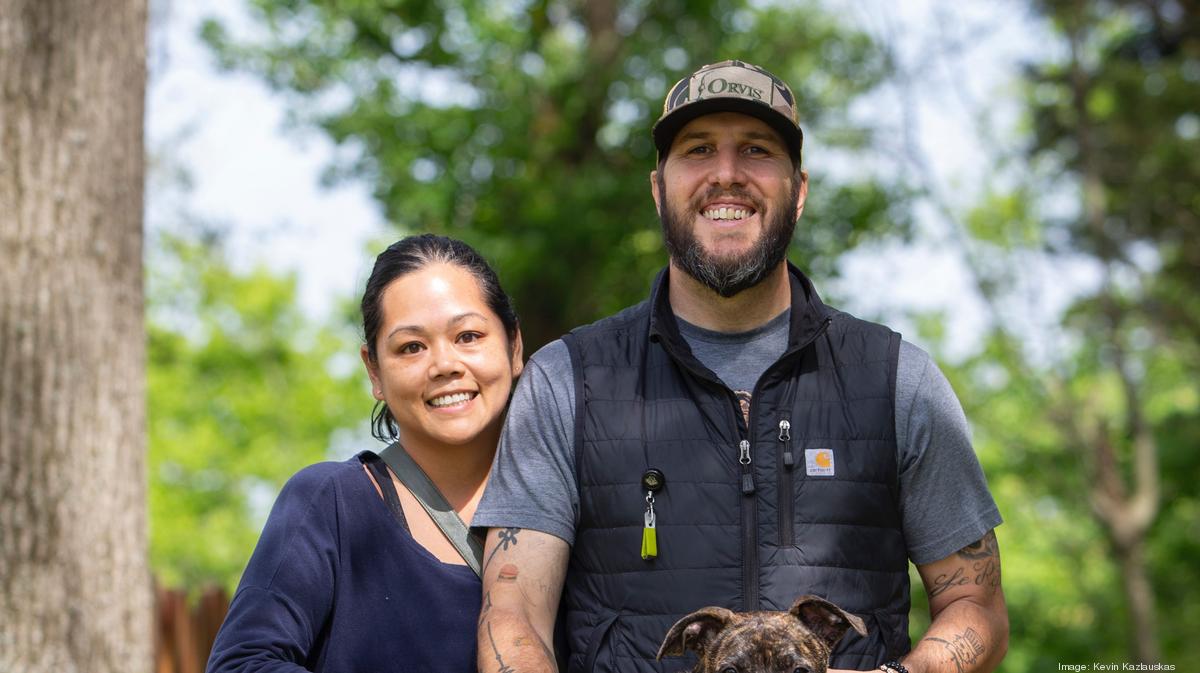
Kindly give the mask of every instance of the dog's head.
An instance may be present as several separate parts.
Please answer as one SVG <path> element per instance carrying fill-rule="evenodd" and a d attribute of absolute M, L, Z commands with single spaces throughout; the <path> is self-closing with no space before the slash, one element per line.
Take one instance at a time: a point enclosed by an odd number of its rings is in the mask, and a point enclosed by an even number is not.
<path fill-rule="evenodd" d="M 789 612 L 764 611 L 747 613 L 736 613 L 720 607 L 704 607 L 679 620 L 667 633 L 657 655 L 658 660 L 665 656 L 682 656 L 687 648 L 696 651 L 700 658 L 694 673 L 824 673 L 828 667 L 830 652 L 846 631 L 852 628 L 861 635 L 867 635 L 862 619 L 817 596 L 805 595 L 796 600 Z"/>

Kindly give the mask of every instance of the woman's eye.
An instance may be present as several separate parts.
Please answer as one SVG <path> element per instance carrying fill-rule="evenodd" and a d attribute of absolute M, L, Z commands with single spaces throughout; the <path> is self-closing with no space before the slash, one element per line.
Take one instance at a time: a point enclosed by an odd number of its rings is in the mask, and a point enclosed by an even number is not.
<path fill-rule="evenodd" d="M 420 351 L 423 346 L 418 342 L 409 342 L 402 345 L 398 351 L 402 354 L 414 354 Z"/>
<path fill-rule="evenodd" d="M 459 341 L 463 343 L 471 343 L 476 341 L 482 337 L 482 335 L 478 333 L 474 332 L 466 332 L 459 336 Z"/>

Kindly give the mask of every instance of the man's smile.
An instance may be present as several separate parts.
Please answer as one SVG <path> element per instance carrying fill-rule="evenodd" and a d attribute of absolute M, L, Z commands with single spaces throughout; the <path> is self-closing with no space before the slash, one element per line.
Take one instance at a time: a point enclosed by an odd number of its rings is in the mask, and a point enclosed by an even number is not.
<path fill-rule="evenodd" d="M 734 205 L 716 205 L 709 206 L 702 210 L 701 214 L 708 219 L 718 221 L 739 221 L 753 215 L 756 211 L 752 208 L 746 206 Z"/>

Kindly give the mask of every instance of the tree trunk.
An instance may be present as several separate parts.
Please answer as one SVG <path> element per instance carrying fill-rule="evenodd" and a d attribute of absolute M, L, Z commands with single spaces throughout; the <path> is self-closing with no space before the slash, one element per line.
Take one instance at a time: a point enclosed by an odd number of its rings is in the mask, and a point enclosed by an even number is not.
<path fill-rule="evenodd" d="M 54 671 L 149 672 L 152 661 L 152 593 L 147 561 L 142 243 L 146 0 L 0 0 L 0 671 L 14 673 Z"/>
<path fill-rule="evenodd" d="M 1155 604 L 1153 590 L 1148 576 L 1144 552 L 1144 542 L 1140 540 L 1131 548 L 1118 550 L 1123 587 L 1130 612 L 1130 647 L 1138 663 L 1153 664 L 1162 661 L 1158 645 L 1155 621 Z"/>

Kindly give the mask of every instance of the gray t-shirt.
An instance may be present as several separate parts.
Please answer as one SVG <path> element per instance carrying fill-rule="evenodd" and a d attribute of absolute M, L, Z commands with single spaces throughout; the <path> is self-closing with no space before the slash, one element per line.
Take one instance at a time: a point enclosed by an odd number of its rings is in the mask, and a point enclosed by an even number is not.
<path fill-rule="evenodd" d="M 784 353 L 787 347 L 791 313 L 790 308 L 755 330 L 737 333 L 726 333 L 707 330 L 676 317 L 680 335 L 687 342 L 695 358 L 715 373 L 735 393 L 748 393 L 753 390 L 762 373 Z"/>
<path fill-rule="evenodd" d="M 939 560 L 976 541 L 1002 521 L 972 447 L 965 415 L 947 380 L 926 352 L 907 342 L 901 342 L 896 385 L 895 416 L 900 482 L 900 508 L 909 556 L 916 565 Z M 487 488 L 471 523 L 477 527 L 514 527 L 542 531 L 573 543 L 580 508 L 574 468 L 575 381 L 569 351 L 559 339 L 536 352 L 527 364 L 515 390 Z M 720 334 L 680 322 L 680 331 L 698 360 L 720 377 L 746 406 L 758 376 L 787 349 L 788 311 L 761 327 L 748 333 Z"/>

